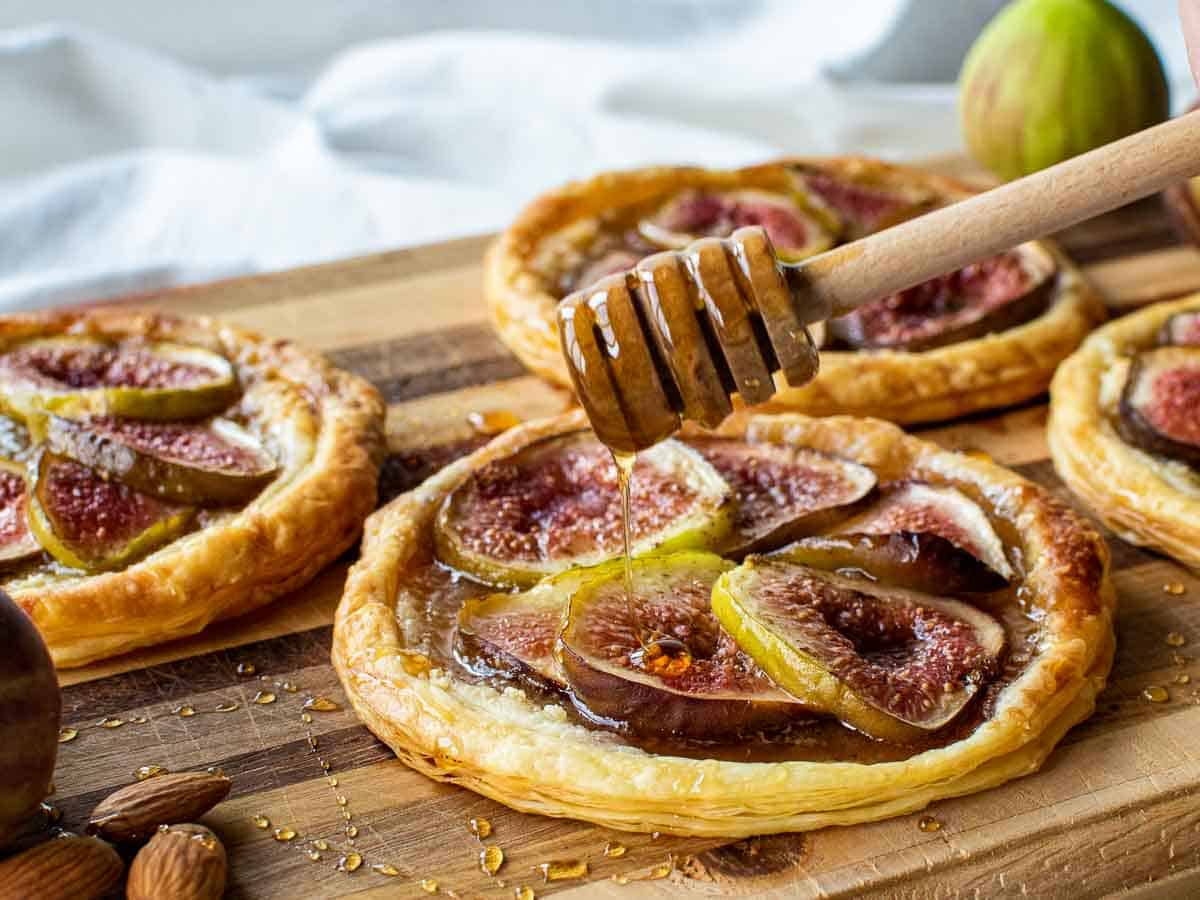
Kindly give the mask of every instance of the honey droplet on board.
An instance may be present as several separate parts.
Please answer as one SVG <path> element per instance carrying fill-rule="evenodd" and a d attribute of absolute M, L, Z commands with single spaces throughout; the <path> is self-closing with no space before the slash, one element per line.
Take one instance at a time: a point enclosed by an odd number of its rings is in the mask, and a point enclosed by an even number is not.
<path fill-rule="evenodd" d="M 121 727 L 125 724 L 124 720 L 118 717 L 112 716 L 106 716 L 97 723 L 101 727 L 108 729 L 113 729 Z"/>
<path fill-rule="evenodd" d="M 335 799 L 339 806 L 344 807 L 348 805 L 348 800 L 345 796 L 341 795 L 337 795 Z"/>
<path fill-rule="evenodd" d="M 285 826 L 274 830 L 274 839 L 279 842 L 286 843 L 291 841 L 297 837 L 297 832 L 289 827 Z"/>
<path fill-rule="evenodd" d="M 311 724 L 313 720 L 311 714 L 305 712 L 300 715 L 301 721 L 305 724 Z"/>
<path fill-rule="evenodd" d="M 325 697 L 318 696 L 309 698 L 304 701 L 302 708 L 307 711 L 326 712 L 332 712 L 340 710 L 341 705 Z"/>
<path fill-rule="evenodd" d="M 319 861 L 321 858 L 321 853 L 314 848 L 309 848 L 305 850 L 306 857 L 313 861 Z"/>
<path fill-rule="evenodd" d="M 401 874 L 399 870 L 394 866 L 387 863 L 373 864 L 371 868 L 376 873 L 391 877 L 395 877 Z"/>
<path fill-rule="evenodd" d="M 59 729 L 58 743 L 67 743 L 76 739 L 78 735 L 78 730 L 72 727 L 63 727 Z"/>
<path fill-rule="evenodd" d="M 1176 684 L 1183 685 L 1189 684 L 1191 680 L 1190 676 L 1186 673 L 1181 673 L 1176 676 L 1174 680 Z"/>
<path fill-rule="evenodd" d="M 258 705 L 267 705 L 276 702 L 276 694 L 269 691 L 258 691 L 253 698 L 253 702 Z"/>
<path fill-rule="evenodd" d="M 514 900 L 535 900 L 536 895 L 532 888 L 526 885 L 514 886 L 513 892 Z"/>
<path fill-rule="evenodd" d="M 1185 585 L 1179 582 L 1171 582 L 1163 585 L 1163 591 L 1168 594 L 1175 596 L 1179 596 L 1185 593 Z"/>
<path fill-rule="evenodd" d="M 329 843 L 324 839 L 317 839 L 312 842 L 314 847 L 322 851 L 328 851 L 330 847 Z"/>
<path fill-rule="evenodd" d="M 468 423 L 477 434 L 488 435 L 500 433 L 521 424 L 521 418 L 509 410 L 498 409 L 500 410 L 474 411 L 470 412 L 467 416 Z"/>
<path fill-rule="evenodd" d="M 150 764 L 138 767 L 133 774 L 138 781 L 143 781 L 167 773 L 167 769 L 159 765 Z"/>
<path fill-rule="evenodd" d="M 311 751 L 316 751 L 319 746 L 319 742 L 316 736 L 309 734 L 306 739 Z M 324 762 L 323 767 L 324 769 Z"/>
<path fill-rule="evenodd" d="M 257 673 L 256 666 L 252 663 L 239 663 L 236 668 L 237 674 L 243 676 L 252 676 Z"/>
<path fill-rule="evenodd" d="M 349 873 L 356 871 L 361 867 L 363 860 L 362 856 L 356 851 L 350 851 L 338 861 L 338 866 L 339 870 Z"/>
<path fill-rule="evenodd" d="M 278 686 L 288 693 L 297 693 L 299 690 L 299 686 L 290 681 L 284 681 Z"/>
<path fill-rule="evenodd" d="M 327 783 L 332 787 L 337 787 L 339 783 L 338 778 L 331 775 L 327 777 Z"/>
<path fill-rule="evenodd" d="M 673 870 L 673 863 L 669 860 L 668 862 L 660 864 L 651 869 L 645 876 L 643 880 L 659 880 L 668 877 Z"/>
<path fill-rule="evenodd" d="M 626 854 L 627 848 L 622 844 L 618 842 L 607 842 L 603 851 L 604 856 L 610 858 L 621 858 Z"/>
<path fill-rule="evenodd" d="M 353 825 L 348 825 L 345 829 L 345 834 L 351 839 L 355 839 L 358 835 L 359 831 L 357 827 Z"/>
<path fill-rule="evenodd" d="M 1168 701 L 1170 697 L 1169 693 L 1165 687 L 1158 685 L 1151 685 L 1142 690 L 1142 695 L 1145 700 L 1155 703 L 1162 703 Z"/>
<path fill-rule="evenodd" d="M 436 880 L 429 878 L 421 879 L 420 886 L 422 890 L 429 894 L 434 894 L 438 892 L 439 888 L 438 882 Z"/>
<path fill-rule="evenodd" d="M 488 838 L 492 832 L 492 827 L 490 821 L 485 818 L 479 817 L 468 820 L 468 828 L 473 835 L 482 840 Z"/>
<path fill-rule="evenodd" d="M 144 715 L 138 715 L 128 718 L 128 724 L 140 725 L 149 723 L 149 718 Z"/>
<path fill-rule="evenodd" d="M 196 711 L 192 705 L 182 705 L 174 708 L 172 713 L 182 718 L 195 717 Z"/>
<path fill-rule="evenodd" d="M 479 859 L 481 869 L 488 875 L 495 875 L 504 863 L 504 855 L 503 851 L 499 846 L 493 845 L 485 846 L 480 852 Z"/>
<path fill-rule="evenodd" d="M 219 704 L 215 708 L 215 712 L 225 713 L 234 711 L 239 708 L 239 704 L 235 701 L 226 701 Z"/>
<path fill-rule="evenodd" d="M 942 827 L 942 823 L 932 816 L 927 815 L 921 817 L 918 822 L 918 827 L 922 832 L 931 833 L 939 831 Z"/>
<path fill-rule="evenodd" d="M 586 878 L 589 873 L 589 867 L 586 860 L 556 860 L 542 863 L 537 866 L 542 875 L 543 881 L 547 883 L 556 881 Z"/>
<path fill-rule="evenodd" d="M 264 830 L 269 828 L 271 824 L 270 820 L 266 816 L 259 814 L 252 817 L 252 821 L 257 828 Z"/>
<path fill-rule="evenodd" d="M 60 822 L 63 816 L 62 810 L 53 804 L 46 802 L 41 802 L 40 807 L 46 817 L 47 821 L 50 825 L 54 825 Z"/>
<path fill-rule="evenodd" d="M 1165 637 L 1166 644 L 1173 647 L 1182 647 L 1186 642 L 1185 636 L 1179 632 L 1171 631 Z"/>

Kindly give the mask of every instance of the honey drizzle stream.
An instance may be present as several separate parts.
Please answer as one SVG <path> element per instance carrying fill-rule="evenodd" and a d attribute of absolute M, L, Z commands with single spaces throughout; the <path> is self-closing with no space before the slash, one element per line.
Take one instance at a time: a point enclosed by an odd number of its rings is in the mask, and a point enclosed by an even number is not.
<path fill-rule="evenodd" d="M 624 558 L 624 586 L 627 605 L 632 613 L 633 597 L 633 574 L 631 548 L 631 490 L 633 470 L 636 462 L 636 453 L 610 450 L 618 473 L 618 483 L 621 496 Z"/>

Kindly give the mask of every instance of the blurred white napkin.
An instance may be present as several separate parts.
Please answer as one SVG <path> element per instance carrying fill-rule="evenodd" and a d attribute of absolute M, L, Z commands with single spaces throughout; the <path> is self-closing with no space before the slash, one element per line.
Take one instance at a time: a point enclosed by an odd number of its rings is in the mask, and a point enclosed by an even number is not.
<path fill-rule="evenodd" d="M 962 52 L 1001 0 L 962 0 L 950 6 L 917 0 L 839 0 L 838 5 L 780 0 L 614 0 L 607 3 L 445 0 L 439 4 L 357 3 L 296 5 L 284 0 L 259 0 L 240 17 L 205 14 L 213 5 L 181 4 L 173 11 L 156 0 L 109 4 L 8 0 L 0 14 L 0 27 L 33 12 L 121 28 L 126 40 L 78 25 L 41 25 L 0 32 L 0 120 L 8 124 L 0 160 L 0 310 L 41 306 L 312 262 L 499 228 L 538 191 L 600 169 L 663 162 L 735 165 L 782 153 L 866 152 L 902 159 L 958 147 L 952 81 Z M 1177 71 L 1187 71 L 1181 44 L 1171 46 L 1174 2 L 1149 0 L 1160 11 L 1153 23 Z M 270 27 L 246 31 L 245 16 Z"/>

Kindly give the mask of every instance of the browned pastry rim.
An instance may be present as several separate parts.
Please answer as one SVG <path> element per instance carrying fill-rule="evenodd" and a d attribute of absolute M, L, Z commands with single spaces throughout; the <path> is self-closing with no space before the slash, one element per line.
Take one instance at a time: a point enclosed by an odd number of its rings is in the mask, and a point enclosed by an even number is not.
<path fill-rule="evenodd" d="M 1052 244 L 1041 245 L 1057 259 L 1061 272 L 1045 312 L 1022 325 L 979 338 L 924 351 L 821 352 L 821 373 L 807 385 L 793 388 L 781 382 L 778 394 L 760 410 L 801 412 L 812 415 L 849 414 L 879 417 L 901 423 L 935 421 L 1025 401 L 1045 391 L 1057 366 L 1106 315 L 1103 305 L 1075 267 Z M 496 332 L 525 365 L 541 377 L 569 387 L 570 380 L 561 355 L 554 314 L 558 299 L 532 264 L 544 240 L 571 224 L 597 219 L 614 209 L 665 198 L 687 188 L 792 190 L 796 186 L 785 167 L 800 164 L 842 178 L 863 178 L 878 186 L 926 190 L 946 203 L 971 194 L 971 190 L 959 181 L 859 156 L 821 159 L 788 158 L 736 170 L 710 170 L 692 167 L 657 167 L 606 173 L 553 190 L 533 201 L 487 251 L 484 270 L 484 293 Z"/>
<path fill-rule="evenodd" d="M 122 570 L 89 576 L 49 566 L 32 576 L 11 579 L 3 586 L 39 627 L 58 667 L 70 667 L 198 632 L 212 621 L 244 614 L 304 584 L 353 543 L 376 500 L 376 482 L 383 449 L 383 403 L 375 389 L 361 379 L 331 367 L 320 355 L 204 318 L 187 318 L 117 308 L 0 317 L 0 352 L 25 339 L 63 334 L 168 341 L 205 348 L 229 358 L 244 389 L 244 402 L 269 431 L 280 454 L 280 475 L 252 501 L 231 515 L 184 536 Z"/>
<path fill-rule="evenodd" d="M 433 778 L 465 786 L 522 811 L 576 818 L 619 829 L 702 835 L 735 836 L 802 830 L 881 819 L 920 809 L 934 800 L 975 792 L 1036 770 L 1067 729 L 1090 714 L 1112 663 L 1115 594 L 1108 577 L 1108 550 L 1092 527 L 1041 488 L 992 463 L 946 451 L 883 422 L 845 417 L 757 416 L 725 431 L 731 436 L 788 442 L 848 457 L 876 469 L 882 478 L 918 477 L 959 486 L 979 497 L 1012 527 L 1025 568 L 1019 575 L 1022 600 L 1041 612 L 1043 630 L 1026 670 L 998 694 L 994 713 L 968 737 L 897 763 L 737 762 L 658 755 L 617 742 L 609 735 L 571 722 L 561 708 L 537 703 L 517 689 L 466 683 L 435 667 L 420 650 L 425 598 L 398 589 L 403 569 L 428 546 L 433 519 L 443 499 L 475 470 L 536 440 L 581 427 L 580 413 L 516 427 L 392 502 L 367 520 L 361 558 L 351 571 L 335 620 L 332 660 L 359 716 L 404 762 Z"/>

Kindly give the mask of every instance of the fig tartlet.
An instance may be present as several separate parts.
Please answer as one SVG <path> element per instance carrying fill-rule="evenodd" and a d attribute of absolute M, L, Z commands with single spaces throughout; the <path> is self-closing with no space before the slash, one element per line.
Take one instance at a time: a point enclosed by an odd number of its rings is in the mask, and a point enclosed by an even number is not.
<path fill-rule="evenodd" d="M 1114 597 L 1104 542 L 1086 522 L 1043 490 L 993 463 L 938 449 L 880 420 L 753 415 L 714 434 L 681 434 L 665 457 L 681 462 L 635 469 L 633 488 L 634 557 L 628 577 L 623 560 L 616 469 L 577 413 L 515 427 L 378 511 L 367 522 L 361 557 L 351 571 L 335 621 L 333 661 L 359 717 L 407 763 L 432 778 L 458 783 L 518 809 L 634 830 L 733 837 L 875 820 L 919 809 L 936 799 L 982 790 L 1036 769 L 1067 730 L 1090 713 L 1112 663 Z M 487 565 L 461 570 L 439 533 L 466 514 L 492 558 Z M 517 591 L 505 555 L 544 577 Z"/>
<path fill-rule="evenodd" d="M 314 353 L 207 320 L 112 309 L 0 317 L 0 563 L 3 587 L 38 626 L 58 667 L 73 666 L 197 632 L 215 619 L 241 615 L 303 584 L 353 542 L 372 507 L 382 447 L 383 403 L 370 384 L 333 368 Z"/>
<path fill-rule="evenodd" d="M 743 225 L 763 225 L 783 260 L 794 262 L 971 194 L 963 184 L 914 169 L 862 158 L 788 159 L 735 170 L 664 167 L 607 173 L 551 191 L 533 202 L 491 247 L 485 261 L 484 290 L 497 334 L 532 371 L 559 384 L 570 385 L 554 321 L 558 300 L 604 276 L 628 269 L 647 255 L 680 247 L 701 236 L 724 236 Z M 1105 316 L 1105 308 L 1074 266 L 1052 245 L 1035 241 L 873 303 L 813 330 L 821 351 L 819 373 L 809 384 L 790 386 L 777 374 L 778 392 L 760 411 L 795 411 L 813 415 L 856 414 L 909 423 L 943 419 L 1029 400 L 1045 391 L 1056 367 Z"/>
<path fill-rule="evenodd" d="M 1096 331 L 1061 367 L 1052 386 L 1048 436 L 1051 453 L 1059 475 L 1102 521 L 1124 539 L 1165 553 L 1200 571 L 1200 294 L 1183 299 L 1154 305 L 1113 322 Z"/>

